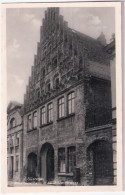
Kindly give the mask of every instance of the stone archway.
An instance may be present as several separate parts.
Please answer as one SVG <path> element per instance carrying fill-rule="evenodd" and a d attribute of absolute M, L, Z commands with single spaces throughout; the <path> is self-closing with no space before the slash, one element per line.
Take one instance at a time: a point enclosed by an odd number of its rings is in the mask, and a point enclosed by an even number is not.
<path fill-rule="evenodd" d="M 94 180 L 92 181 L 93 185 L 112 185 L 113 183 L 113 157 L 112 144 L 107 141 L 101 140 L 96 140 L 96 141 L 89 145 L 89 146 L 87 149 L 87 160 L 88 172 L 91 173 L 92 177 L 91 179 Z"/>
<path fill-rule="evenodd" d="M 40 156 L 40 175 L 42 179 L 43 177 L 44 181 L 47 181 L 45 182 L 53 181 L 54 179 L 54 150 L 53 146 L 49 143 L 45 143 L 45 145 L 44 143 L 41 149 Z"/>
<path fill-rule="evenodd" d="M 32 153 L 29 154 L 28 157 L 27 174 L 27 178 L 31 183 L 31 181 L 35 181 L 37 177 L 37 155 L 36 154 L 32 152 Z"/>

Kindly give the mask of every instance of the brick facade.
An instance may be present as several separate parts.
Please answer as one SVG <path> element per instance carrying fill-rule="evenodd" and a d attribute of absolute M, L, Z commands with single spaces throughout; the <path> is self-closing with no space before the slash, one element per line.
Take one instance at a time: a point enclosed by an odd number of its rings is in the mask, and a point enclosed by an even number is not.
<path fill-rule="evenodd" d="M 21 181 L 22 177 L 22 170 L 23 164 L 22 166 L 23 150 L 23 133 L 22 116 L 22 105 L 18 104 L 14 102 L 13 102 L 9 104 L 7 114 L 8 112 L 8 117 L 7 121 L 8 125 L 7 134 L 7 158 L 8 176 L 8 180 Z"/>

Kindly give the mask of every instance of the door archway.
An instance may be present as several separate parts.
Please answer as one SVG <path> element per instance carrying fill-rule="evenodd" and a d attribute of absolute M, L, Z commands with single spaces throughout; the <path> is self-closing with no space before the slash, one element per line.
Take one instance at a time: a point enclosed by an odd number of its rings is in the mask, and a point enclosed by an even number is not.
<path fill-rule="evenodd" d="M 41 149 L 40 156 L 40 175 L 44 180 L 45 181 L 47 182 L 55 180 L 54 179 L 54 150 L 53 146 L 49 143 L 45 143 L 42 147 Z"/>
<path fill-rule="evenodd" d="M 88 157 L 88 163 L 89 171 L 92 172 L 93 176 L 93 184 L 96 185 L 112 185 L 113 183 L 113 154 L 112 147 L 111 143 L 108 142 L 103 140 L 100 140 L 96 141 L 89 146 L 87 151 Z"/>

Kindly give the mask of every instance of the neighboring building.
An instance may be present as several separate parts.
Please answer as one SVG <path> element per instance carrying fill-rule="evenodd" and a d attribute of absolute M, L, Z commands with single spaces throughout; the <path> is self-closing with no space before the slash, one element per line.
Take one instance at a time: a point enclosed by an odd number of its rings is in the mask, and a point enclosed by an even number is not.
<path fill-rule="evenodd" d="M 106 50 L 109 54 L 110 61 L 111 75 L 111 83 L 112 99 L 112 140 L 113 144 L 112 142 L 113 154 L 113 164 L 114 180 L 114 184 L 118 183 L 117 182 L 117 160 L 116 153 L 117 155 L 116 148 L 117 133 L 116 130 L 116 62 L 115 45 L 115 38 L 113 38 L 111 42 L 111 43 L 106 46 Z"/>
<path fill-rule="evenodd" d="M 67 22 L 63 20 L 63 16 L 59 15 L 59 8 L 48 8 L 45 12 L 45 17 L 43 20 L 43 25 L 40 32 L 40 43 L 38 43 L 37 55 L 35 55 L 34 61 L 34 65 L 32 68 L 32 72 L 24 99 L 23 134 L 23 177 L 28 179 L 43 178 L 45 182 L 54 181 L 70 181 L 77 182 L 81 185 L 108 185 L 113 184 L 113 161 L 112 138 L 111 86 L 110 63 L 109 56 L 105 48 L 105 39 L 102 33 L 97 40 L 88 36 L 69 28 Z"/>
<path fill-rule="evenodd" d="M 22 157 L 23 147 L 22 143 L 23 139 L 22 140 L 23 134 L 22 117 L 22 105 L 16 102 L 12 102 L 8 105 L 7 112 L 7 163 L 8 177 L 8 181 L 21 181 L 22 175 L 21 176 L 22 166 Z"/>

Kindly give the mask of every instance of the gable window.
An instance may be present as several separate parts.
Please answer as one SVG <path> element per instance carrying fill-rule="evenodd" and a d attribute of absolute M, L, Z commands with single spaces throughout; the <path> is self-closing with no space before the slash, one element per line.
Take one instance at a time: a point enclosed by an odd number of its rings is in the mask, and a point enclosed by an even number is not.
<path fill-rule="evenodd" d="M 47 87 L 47 91 L 50 91 L 50 83 L 48 83 Z"/>
<path fill-rule="evenodd" d="M 43 70 L 43 79 L 45 76 L 45 67 Z"/>
<path fill-rule="evenodd" d="M 15 122 L 15 118 L 12 118 L 10 122 L 10 128 L 12 128 L 16 126 Z"/>
<path fill-rule="evenodd" d="M 74 113 L 74 101 L 75 95 L 74 97 L 74 92 L 73 92 L 69 94 L 68 97 L 68 114 L 70 114 Z"/>
<path fill-rule="evenodd" d="M 47 107 L 48 113 L 48 122 L 47 120 L 48 123 L 53 121 L 53 104 L 51 102 L 50 105 L 49 103 Z"/>
<path fill-rule="evenodd" d="M 53 66 L 53 68 L 57 67 L 57 58 L 55 58 L 57 57 L 53 58 L 52 62 Z"/>
<path fill-rule="evenodd" d="M 37 128 L 37 111 L 33 113 L 33 127 L 34 129 Z"/>
<path fill-rule="evenodd" d="M 60 173 L 62 172 L 66 172 L 66 168 L 65 155 L 65 148 L 60 148 L 58 151 L 58 169 Z"/>
<path fill-rule="evenodd" d="M 58 88 L 59 86 L 59 75 L 60 74 L 56 73 L 53 80 L 54 86 L 54 88 Z"/>
<path fill-rule="evenodd" d="M 68 149 L 68 172 L 73 172 L 74 167 L 75 169 L 76 163 L 76 150 L 74 146 L 70 147 Z"/>
<path fill-rule="evenodd" d="M 37 93 L 37 97 L 40 98 L 40 91 L 38 89 Z"/>
<path fill-rule="evenodd" d="M 31 130 L 32 128 L 32 124 L 31 115 L 32 114 L 28 115 L 28 130 Z"/>
<path fill-rule="evenodd" d="M 59 99 L 58 102 L 58 116 L 59 118 L 64 117 L 65 113 L 64 115 L 64 97 L 63 97 Z"/>
<path fill-rule="evenodd" d="M 47 122 L 46 121 L 45 118 L 46 120 L 45 115 L 45 108 L 44 106 L 41 110 L 41 125 L 43 125 Z"/>
<path fill-rule="evenodd" d="M 57 89 L 59 86 L 59 78 L 56 78 L 56 83 L 55 84 Z"/>

